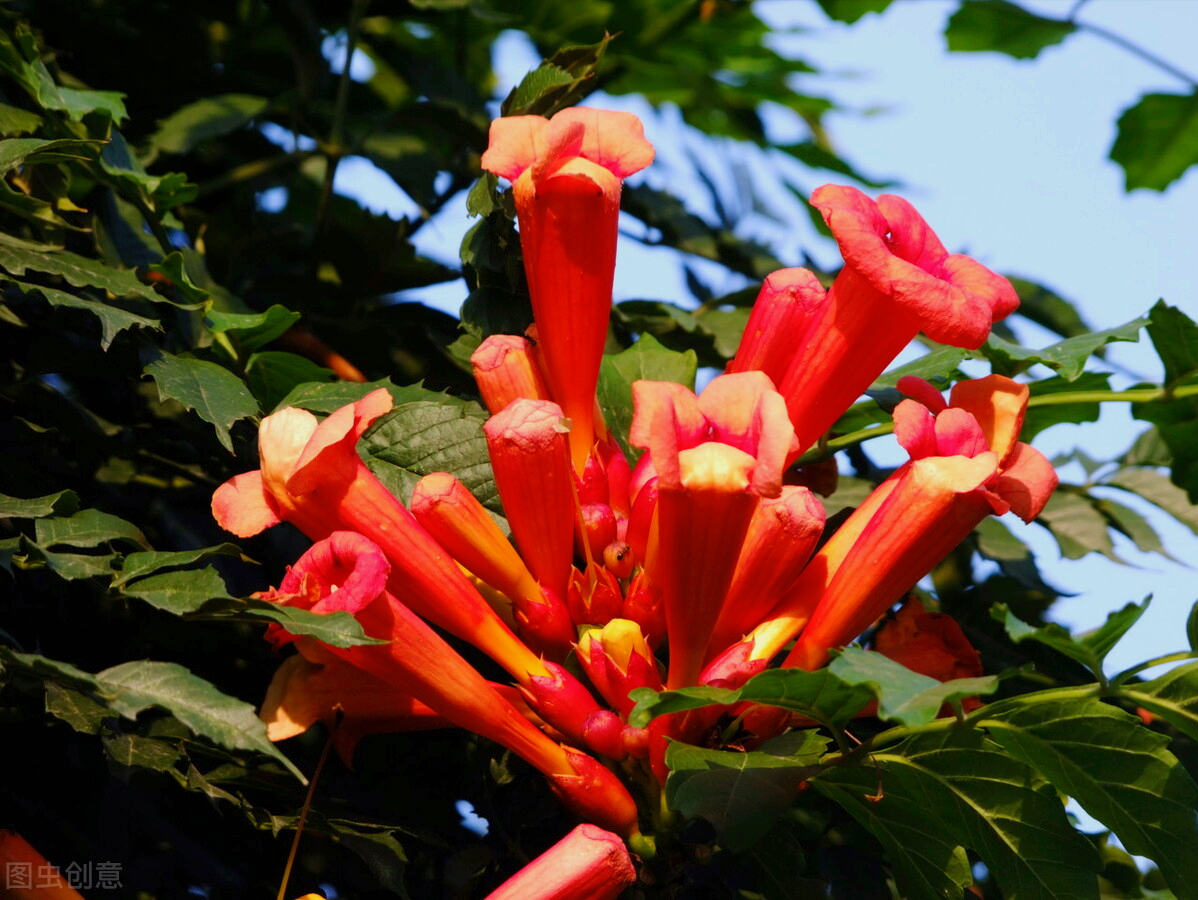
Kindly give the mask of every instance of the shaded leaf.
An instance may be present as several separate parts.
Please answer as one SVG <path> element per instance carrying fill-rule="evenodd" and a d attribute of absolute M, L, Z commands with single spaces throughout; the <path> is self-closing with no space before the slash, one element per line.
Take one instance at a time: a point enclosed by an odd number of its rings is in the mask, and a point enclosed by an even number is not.
<path fill-rule="evenodd" d="M 333 647 L 346 648 L 362 645 L 389 644 L 389 639 L 374 638 L 366 635 L 357 619 L 349 612 L 318 613 L 295 607 L 290 607 L 255 598 L 243 599 L 221 598 L 217 597 L 203 606 L 196 617 L 217 619 L 245 617 L 277 623 L 293 634 L 312 638 Z"/>
<path fill-rule="evenodd" d="M 1198 324 L 1180 309 L 1170 306 L 1163 301 L 1158 301 L 1150 311 L 1146 324 L 1146 330 L 1164 366 L 1164 385 L 1168 387 L 1175 386 L 1198 374 Z"/>
<path fill-rule="evenodd" d="M 8 242 L 0 242 L 0 265 L 14 276 L 23 276 L 28 270 L 61 277 L 74 287 L 95 287 L 118 296 L 129 296 L 157 303 L 170 302 L 167 298 L 140 281 L 133 270 L 116 268 L 101 261 L 58 249 L 37 249 L 21 247 Z"/>
<path fill-rule="evenodd" d="M 78 732 L 89 734 L 98 734 L 104 719 L 113 715 L 106 707 L 82 692 L 70 689 L 53 681 L 45 681 L 46 711 L 68 724 Z"/>
<path fill-rule="evenodd" d="M 263 409 L 271 409 L 299 386 L 312 383 L 333 382 L 338 378 L 335 373 L 302 356 L 285 351 L 260 351 L 251 355 L 246 363 L 246 383 Z"/>
<path fill-rule="evenodd" d="M 184 568 L 217 556 L 241 556 L 241 551 L 237 546 L 229 543 L 222 544 L 200 549 L 187 551 L 151 551 L 130 553 L 123 558 L 119 575 L 113 581 L 112 586 L 117 589 L 126 583 L 166 569 Z"/>
<path fill-rule="evenodd" d="M 830 671 L 848 685 L 866 686 L 879 700 L 878 717 L 911 726 L 925 724 L 938 717 L 942 705 L 968 697 L 988 694 L 997 689 L 1000 679 L 996 676 L 956 679 L 945 682 L 915 672 L 879 653 L 855 647 L 847 647 L 828 665 Z"/>
<path fill-rule="evenodd" d="M 269 105 L 267 98 L 247 94 L 229 93 L 200 99 L 187 104 L 159 122 L 157 131 L 150 138 L 151 144 L 158 150 L 165 153 L 187 153 L 200 143 L 236 130 L 263 112 Z"/>
<path fill-rule="evenodd" d="M 156 771 L 168 771 L 184 756 L 177 745 L 161 740 L 134 734 L 114 734 L 106 737 L 103 743 L 105 751 L 112 760 L 123 766 L 147 768 Z"/>
<path fill-rule="evenodd" d="M 131 583 L 125 583 L 121 589 L 124 594 L 141 600 L 156 608 L 178 615 L 198 610 L 211 599 L 229 598 L 225 583 L 218 573 L 211 566 L 196 570 L 183 570 L 159 573 L 139 578 Z"/>
<path fill-rule="evenodd" d="M 1053 648 L 1078 662 L 1090 670 L 1099 680 L 1103 678 L 1102 668 L 1105 658 L 1118 642 L 1146 611 L 1150 603 L 1150 596 L 1141 604 L 1129 603 L 1119 610 L 1109 614 L 1103 625 L 1091 631 L 1076 637 L 1060 625 L 1053 623 L 1043 626 L 1032 626 L 1020 621 L 1004 604 L 996 604 L 991 611 L 992 617 L 1003 625 L 1012 641 L 1032 640 Z"/>
<path fill-rule="evenodd" d="M 1198 91 L 1187 94 L 1150 93 L 1143 96 L 1133 105 L 1123 111 L 1117 122 L 1117 136 L 1110 150 L 1110 158 L 1124 169 L 1126 192 L 1141 188 L 1163 191 L 1198 160 Z"/>
<path fill-rule="evenodd" d="M 35 524 L 35 540 L 40 547 L 68 546 L 81 548 L 95 547 L 112 542 L 130 543 L 142 547 L 149 547 L 145 537 L 136 526 L 116 516 L 94 509 L 86 509 L 69 516 L 38 519 Z"/>
<path fill-rule="evenodd" d="M 256 350 L 278 337 L 286 331 L 300 319 L 300 314 L 275 303 L 265 311 L 256 313 L 239 313 L 210 310 L 205 314 L 206 324 L 214 333 L 231 333 L 235 335 L 241 348 L 248 351 Z"/>
<path fill-rule="evenodd" d="M 1060 373 L 1063 378 L 1070 381 L 1077 379 L 1082 374 L 1086 361 L 1101 347 L 1115 341 L 1137 342 L 1140 330 L 1149 322 L 1147 318 L 1139 318 L 1114 328 L 1074 336 L 1039 350 L 1020 347 L 992 333 L 980 352 L 993 363 L 995 372 L 1011 376 L 1021 373 L 1035 364 L 1042 364 Z"/>
<path fill-rule="evenodd" d="M 73 490 L 64 490 L 56 493 L 35 498 L 21 499 L 0 494 L 0 517 L 35 518 L 56 515 L 70 515 L 78 510 L 78 497 Z"/>
<path fill-rule="evenodd" d="M 1114 552 L 1113 543 L 1107 529 L 1107 521 L 1095 507 L 1093 499 L 1087 494 L 1058 489 L 1052 496 L 1037 519 L 1048 528 L 1057 542 L 1063 555 L 1069 559 L 1079 559 L 1092 552 L 1097 552 L 1115 561 L 1120 561 Z"/>
<path fill-rule="evenodd" d="M 105 694 L 111 695 L 110 706 L 125 717 L 133 718 L 146 709 L 158 707 L 172 714 L 196 734 L 231 750 L 250 750 L 272 757 L 281 763 L 301 781 L 305 780 L 300 772 L 267 738 L 265 725 L 256 715 L 251 705 L 222 693 L 216 687 L 178 664 L 144 660 L 125 663 L 100 672 L 96 677 Z"/>
<path fill-rule="evenodd" d="M 1076 30 L 1076 26 L 1067 21 L 1042 17 L 1006 0 L 963 0 L 960 7 L 950 18 L 945 31 L 948 49 L 957 52 L 997 51 L 1019 59 L 1034 59 L 1044 48 L 1061 42 Z"/>
<path fill-rule="evenodd" d="M 233 448 L 229 430 L 236 420 L 258 416 L 259 405 L 242 380 L 226 369 L 212 362 L 162 352 L 158 358 L 143 370 L 157 382 L 159 399 L 177 401 L 214 426 L 218 438 L 225 449 L 232 453 Z"/>
<path fill-rule="evenodd" d="M 885 10 L 890 4 L 892 0 L 816 0 L 829 18 L 847 23 L 854 23 L 868 13 L 879 13 Z"/>
<path fill-rule="evenodd" d="M 1041 772 L 1060 792 L 1073 798 L 1092 816 L 1111 829 L 1130 852 L 1153 859 L 1178 896 L 1198 881 L 1198 824 L 1194 815 L 1198 804 L 1198 787 L 1167 747 L 1168 739 L 1143 727 L 1138 718 L 1091 697 L 1036 701 L 1035 694 L 989 707 L 985 712 L 984 726 L 990 737 L 1017 759 Z"/>
<path fill-rule="evenodd" d="M 722 844 L 734 852 L 750 849 L 771 827 L 775 820 L 793 801 L 799 784 L 814 771 L 814 767 L 826 750 L 830 739 L 813 730 L 785 734 L 766 742 L 758 750 L 747 753 L 706 749 L 672 741 L 666 752 L 666 762 L 671 771 L 666 784 L 666 802 L 689 818 L 702 817 L 714 826 Z"/>
<path fill-rule="evenodd" d="M 15 168 L 27 165 L 76 161 L 89 158 L 89 154 L 85 151 L 93 149 L 98 142 L 69 139 L 45 140 L 47 139 L 26 138 L 0 140 L 0 174 L 5 174 Z"/>
<path fill-rule="evenodd" d="M 111 304 L 52 288 L 31 284 L 6 277 L 0 273 L 0 282 L 7 283 L 25 295 L 40 295 L 52 306 L 83 310 L 96 316 L 101 326 L 101 348 L 107 350 L 119 332 L 135 327 L 142 327 L 157 331 L 162 331 L 161 324 L 157 320 L 138 315 Z"/>

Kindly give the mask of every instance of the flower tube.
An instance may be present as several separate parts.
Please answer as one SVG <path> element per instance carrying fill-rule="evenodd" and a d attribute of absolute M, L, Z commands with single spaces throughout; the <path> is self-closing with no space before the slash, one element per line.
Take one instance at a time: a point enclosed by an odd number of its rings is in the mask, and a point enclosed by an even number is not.
<path fill-rule="evenodd" d="M 624 843 L 618 836 L 594 825 L 584 824 L 578 826 L 559 842 L 548 849 L 487 896 L 486 900 L 615 900 L 635 879 L 635 871 Z"/>
<path fill-rule="evenodd" d="M 734 358 L 728 364 L 724 372 L 731 373 L 756 370 L 764 372 L 776 385 L 782 383 L 798 345 L 826 301 L 826 294 L 822 285 L 813 273 L 803 268 L 790 268 L 777 271 L 766 277 L 755 302 Z"/>
<path fill-rule="evenodd" d="M 760 497 L 777 497 L 781 491 L 781 470 L 787 454 L 793 451 L 793 431 L 785 414 L 784 403 L 763 372 L 748 372 L 716 377 L 699 398 L 684 387 L 673 383 L 638 381 L 633 384 L 635 411 L 629 442 L 647 449 L 658 475 L 657 536 L 645 553 L 648 579 L 660 588 L 670 647 L 670 667 L 666 686 L 673 689 L 697 683 L 711 633 L 719 616 L 749 524 Z"/>
<path fill-rule="evenodd" d="M 795 350 L 786 373 L 779 383 L 803 453 L 821 436 L 920 331 L 942 343 L 974 350 L 985 342 L 993 323 L 1008 316 L 1019 304 L 1011 283 L 965 255 L 949 254 L 919 213 L 903 199 L 884 194 L 875 202 L 854 188 L 827 184 L 812 193 L 811 202 L 822 214 L 839 246 L 846 263 Z"/>
<path fill-rule="evenodd" d="M 525 266 L 542 359 L 552 395 L 573 424 L 570 434 L 571 455 L 576 471 L 581 474 L 595 438 L 594 397 L 611 306 L 617 238 L 617 226 L 622 180 L 651 163 L 654 153 L 636 116 L 626 113 L 574 107 L 557 113 L 550 121 L 537 115 L 500 118 L 491 123 L 489 147 L 480 161 L 484 169 L 512 181 Z"/>
<path fill-rule="evenodd" d="M 530 341 L 521 335 L 495 334 L 485 339 L 470 358 L 476 382 L 485 405 L 492 414 L 498 413 L 512 401 L 522 397 L 534 399 L 550 399 L 549 391 L 531 350 Z"/>
<path fill-rule="evenodd" d="M 320 540 L 338 529 L 355 531 L 368 537 L 382 548 L 393 567 L 389 589 L 415 612 L 482 649 L 522 683 L 532 674 L 547 674 L 538 656 L 519 640 L 469 582 L 453 561 L 364 465 L 356 451 L 356 443 L 367 427 L 391 408 L 392 398 L 383 388 L 319 421 L 309 411 L 290 407 L 264 418 L 258 435 L 261 469 L 236 476 L 215 491 L 211 507 L 218 524 L 240 537 L 249 537 L 283 520 L 293 523 L 312 540 Z"/>
<path fill-rule="evenodd" d="M 277 627 L 273 633 L 295 641 L 301 653 L 317 663 L 331 655 L 415 698 L 449 721 L 503 745 L 544 773 L 561 799 L 586 818 L 628 834 L 636 828 L 635 804 L 616 778 L 594 760 L 556 744 L 492 688 L 487 681 L 426 624 L 386 590 L 390 566 L 381 549 L 360 534 L 340 531 L 313 545 L 289 571 L 277 590 L 264 594 L 265 599 L 322 613 L 345 611 L 355 615 L 368 636 L 390 638 L 389 643 L 339 648 L 321 644 L 311 638 L 292 636 Z"/>

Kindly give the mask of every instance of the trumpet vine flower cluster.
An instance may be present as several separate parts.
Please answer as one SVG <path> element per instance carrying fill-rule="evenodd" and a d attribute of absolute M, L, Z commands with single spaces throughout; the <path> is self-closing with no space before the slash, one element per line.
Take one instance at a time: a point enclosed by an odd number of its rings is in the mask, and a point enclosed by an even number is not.
<path fill-rule="evenodd" d="M 463 484 L 449 472 L 424 476 L 405 508 L 358 457 L 355 443 L 393 404 L 387 390 L 376 391 L 321 420 L 301 409 L 284 409 L 264 419 L 259 436 L 260 470 L 239 475 L 217 490 L 212 508 L 222 526 L 243 537 L 289 521 L 315 542 L 265 598 L 317 612 L 349 611 L 378 643 L 339 649 L 273 625 L 268 639 L 298 651 L 281 665 L 261 710 L 273 739 L 283 739 L 341 714 L 338 748 L 347 758 L 363 733 L 447 726 L 465 727 L 511 750 L 545 775 L 551 788 L 587 823 L 493 896 L 614 897 L 633 876 L 623 839 L 634 840 L 644 822 L 629 784 L 643 792 L 653 779 L 625 779 L 638 766 L 664 780 L 666 742 L 695 737 L 696 716 L 662 716 L 646 730 L 629 725 L 632 689 L 738 684 L 772 664 L 813 669 L 880 620 L 987 515 L 1012 511 L 1028 522 L 1040 512 L 1057 482 L 1052 466 L 1018 438 L 1029 390 L 1001 375 L 957 383 L 947 400 L 926 380 L 904 378 L 894 415 L 897 438 L 911 457 L 829 536 L 822 502 L 787 473 L 918 333 L 954 346 L 976 349 L 1019 302 L 1009 282 L 968 257 L 950 254 L 910 203 L 889 195 L 873 200 L 852 187 L 825 185 L 811 195 L 846 260 L 829 291 L 805 269 L 784 269 L 766 278 L 735 358 L 699 395 L 675 383 L 636 381 L 629 445 L 643 452 L 630 460 L 600 414 L 594 395 L 609 319 L 622 179 L 651 163 L 654 154 L 635 116 L 594 109 L 567 109 L 551 119 L 521 115 L 494 121 L 482 167 L 512 182 L 536 336 L 494 335 L 472 357 L 480 395 L 492 415 L 483 430 L 511 538 Z M 875 646 L 915 669 L 943 678 L 981 672 L 977 657 L 951 621 L 909 602 L 879 633 Z M 488 683 L 432 626 L 473 645 L 505 669 L 512 684 Z M 758 741 L 789 726 L 786 715 L 752 718 Z M 572 653 L 585 678 L 563 666 Z"/>

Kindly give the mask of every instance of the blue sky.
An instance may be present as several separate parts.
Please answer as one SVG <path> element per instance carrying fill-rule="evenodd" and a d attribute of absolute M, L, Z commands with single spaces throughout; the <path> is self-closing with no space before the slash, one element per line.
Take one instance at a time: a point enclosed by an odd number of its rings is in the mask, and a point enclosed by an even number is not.
<path fill-rule="evenodd" d="M 894 179 L 952 250 L 969 253 L 997 270 L 1044 283 L 1075 303 L 1095 329 L 1119 325 L 1145 312 L 1160 297 L 1198 319 L 1198 285 L 1192 260 L 1198 205 L 1198 171 L 1191 171 L 1162 194 L 1142 190 L 1125 195 L 1121 170 L 1107 158 L 1119 113 L 1146 92 L 1185 92 L 1189 85 L 1090 33 L 1077 33 L 1028 62 L 990 53 L 947 54 L 942 29 L 956 2 L 901 0 L 849 27 L 826 19 L 815 4 L 801 0 L 758 0 L 755 9 L 776 28 L 776 47 L 817 64 L 826 74 L 803 77 L 798 89 L 835 98 L 845 109 L 826 123 L 839 150 L 871 177 Z M 1093 554 L 1080 561 L 1061 560 L 1054 542 L 1038 528 L 1014 525 L 1036 550 L 1051 582 L 1075 595 L 1053 608 L 1057 619 L 1079 628 L 1093 627 L 1126 602 L 1154 593 L 1154 606 L 1108 662 L 1111 671 L 1184 646 L 1183 619 L 1197 596 L 1194 570 L 1116 542 L 1124 567 Z M 1117 33 L 1185 69 L 1198 36 L 1198 3 L 1193 0 L 1089 0 L 1077 17 Z M 684 152 L 685 128 L 669 109 L 658 115 L 628 98 L 598 98 L 590 102 L 640 113 L 660 154 L 647 179 L 691 194 L 699 212 L 704 207 Z M 615 299 L 643 297 L 678 301 L 686 296 L 680 267 L 669 254 L 626 241 L 621 244 Z M 837 262 L 834 246 L 817 238 L 798 202 L 765 184 L 757 189 L 780 222 L 756 222 L 784 261 L 796 261 L 800 246 L 830 266 Z M 1114 404 L 1096 425 L 1058 425 L 1037 437 L 1036 445 L 1050 455 L 1079 447 L 1098 457 L 1124 451 L 1141 426 Z M 415 208 L 386 178 L 350 160 L 338 172 L 338 189 L 365 197 L 373 208 L 399 215 Z M 462 201 L 449 204 L 421 234 L 422 251 L 452 262 L 468 222 Z M 503 93 L 539 61 L 531 49 L 514 35 L 495 54 Z M 1152 518 L 1174 557 L 1198 562 L 1198 538 L 1163 516 Z M 1149 380 L 1159 378 L 1159 364 L 1149 349 L 1117 344 L 1111 356 L 1121 366 Z M 460 282 L 412 295 L 455 313 L 465 294 Z M 1073 0 L 1025 0 L 1024 5 L 1045 15 L 1065 16 Z M 784 137 L 803 138 L 800 125 L 775 112 L 767 121 Z M 1026 344 L 1041 347 L 1053 338 L 1030 327 L 1020 334 Z M 827 179 L 800 171 L 800 183 L 813 188 Z M 741 285 L 727 277 L 712 287 L 729 290 Z M 1080 469 L 1069 467 L 1065 478 L 1080 481 Z"/>

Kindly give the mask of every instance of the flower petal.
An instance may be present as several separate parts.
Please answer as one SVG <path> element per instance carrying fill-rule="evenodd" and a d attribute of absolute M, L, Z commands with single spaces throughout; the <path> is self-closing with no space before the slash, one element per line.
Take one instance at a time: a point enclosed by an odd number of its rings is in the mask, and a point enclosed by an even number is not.
<path fill-rule="evenodd" d="M 1023 521 L 1030 522 L 1040 514 L 1059 482 L 1059 478 L 1052 464 L 1041 452 L 1020 441 L 1014 447 L 1005 461 L 1005 469 L 990 486 L 991 490 L 999 495 Z"/>
<path fill-rule="evenodd" d="M 992 375 L 979 379 L 962 381 L 955 384 L 950 394 L 950 403 L 970 413 L 981 427 L 989 448 L 997 454 L 1000 460 L 1005 459 L 1018 439 L 1023 422 L 1030 393 L 1028 386 L 1001 375 Z"/>
<path fill-rule="evenodd" d="M 513 181 L 536 160 L 543 142 L 543 134 L 550 122 L 541 116 L 529 115 L 503 117 L 490 122 L 489 144 L 480 161 L 482 169 Z"/>
<path fill-rule="evenodd" d="M 256 470 L 237 475 L 219 487 L 214 493 L 211 506 L 214 518 L 221 527 L 239 537 L 250 537 L 282 521 L 272 497 L 266 492 L 261 471 Z"/>

